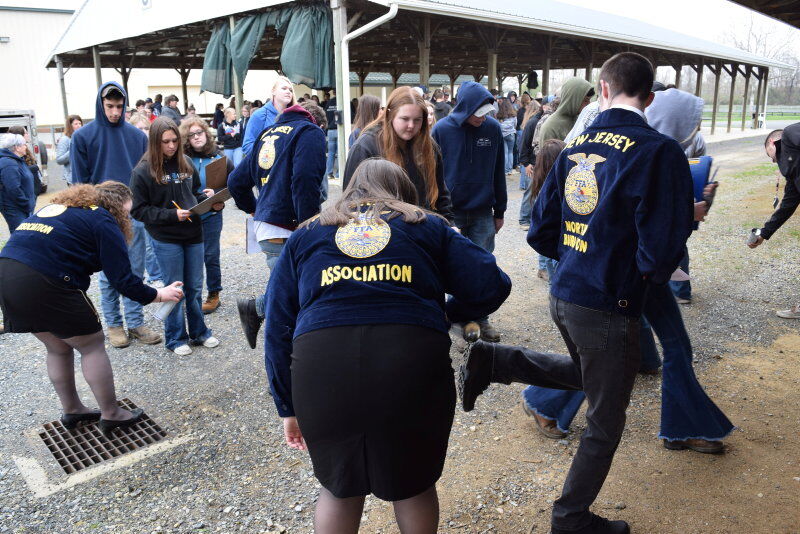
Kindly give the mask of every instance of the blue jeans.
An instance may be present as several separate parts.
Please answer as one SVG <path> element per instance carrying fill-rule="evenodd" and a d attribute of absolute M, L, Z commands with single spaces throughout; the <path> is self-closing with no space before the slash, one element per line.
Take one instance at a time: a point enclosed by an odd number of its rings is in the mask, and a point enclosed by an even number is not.
<path fill-rule="evenodd" d="M 121 295 L 109 282 L 105 275 L 102 271 L 99 276 L 99 282 L 101 293 L 101 307 L 107 327 L 118 327 L 123 326 L 123 319 L 119 309 Z M 146 249 L 146 231 L 143 223 L 132 218 L 133 237 L 128 247 L 129 258 L 133 274 L 141 278 L 144 276 Z M 125 323 L 129 329 L 137 328 L 143 325 L 144 318 L 141 304 L 123 296 L 122 299 Z"/>
<path fill-rule="evenodd" d="M 334 128 L 327 130 L 327 147 L 328 151 L 327 155 L 325 175 L 326 177 L 332 174 L 338 177 L 338 167 L 335 166 L 335 162 L 339 159 L 337 158 L 338 142 L 338 129 Z"/>
<path fill-rule="evenodd" d="M 522 178 L 524 175 L 526 182 L 526 187 L 521 202 L 519 216 L 519 223 L 529 225 L 531 222 L 531 217 L 533 201 L 532 194 L 531 181 L 525 173 L 524 168 L 521 168 L 521 176 L 520 180 L 522 183 Z"/>
<path fill-rule="evenodd" d="M 558 261 L 554 259 L 544 256 L 540 254 L 538 260 L 538 268 L 547 270 L 548 276 L 548 280 L 552 280 L 558 265 Z"/>
<path fill-rule="evenodd" d="M 270 271 L 274 268 L 285 245 L 285 243 L 272 243 L 267 240 L 263 240 L 258 243 L 266 257 L 266 261 L 268 268 Z M 256 301 L 256 311 L 262 319 L 265 315 L 265 299 L 266 293 L 264 292 L 257 296 Z"/>
<path fill-rule="evenodd" d="M 146 252 L 145 263 L 148 276 L 148 282 L 150 283 L 162 280 L 161 270 L 153 250 L 152 237 L 148 234 L 146 234 Z"/>
<path fill-rule="evenodd" d="M 211 330 L 205 325 L 202 309 L 203 261 L 203 253 L 204 247 L 202 243 L 192 244 L 179 244 L 163 242 L 153 239 L 155 253 L 163 270 L 164 282 L 167 286 L 176 281 L 182 281 L 185 299 L 176 304 L 164 323 L 165 331 L 165 344 L 168 349 L 173 350 L 179 346 L 190 342 L 200 344 L 212 335 Z M 186 308 L 185 321 L 184 317 L 184 303 Z M 186 326 L 188 321 L 188 335 Z"/>
<path fill-rule="evenodd" d="M 456 211 L 454 215 L 454 223 L 461 231 L 462 235 L 466 237 L 474 243 L 490 253 L 495 249 L 495 237 L 496 233 L 493 213 L 489 209 L 486 214 L 482 214 L 475 212 L 462 212 Z"/>
<path fill-rule="evenodd" d="M 2 215 L 5 220 L 7 224 L 9 229 L 9 233 L 13 233 L 16 229 L 24 220 L 30 216 L 30 215 L 21 210 L 3 210 Z"/>
<path fill-rule="evenodd" d="M 662 382 L 662 397 L 660 439 L 679 440 L 694 438 L 712 440 L 722 440 L 733 430 L 734 426 L 705 393 L 697 380 L 692 367 L 692 348 L 678 306 L 667 286 L 651 286 L 645 303 L 644 314 L 661 341 L 664 354 Z M 532 386 L 525 389 L 523 395 L 529 408 L 543 416 L 557 421 L 560 430 L 567 431 L 584 398 L 583 391 L 561 391 Z M 650 328 L 643 328 L 640 332 L 642 352 L 642 369 L 658 368 L 658 356 Z"/>
<path fill-rule="evenodd" d="M 215 212 L 202 219 L 203 233 L 204 261 L 206 272 L 206 288 L 208 292 L 218 292 L 222 290 L 221 270 L 220 259 L 220 237 L 223 225 L 223 219 L 222 212 Z"/>
<path fill-rule="evenodd" d="M 670 281 L 669 284 L 673 294 L 677 297 L 683 299 L 691 300 L 691 281 L 687 280 L 688 281 Z M 678 265 L 688 276 L 689 272 L 689 258 L 688 247 L 686 247 L 684 256 Z"/>
<path fill-rule="evenodd" d="M 238 147 L 234 149 L 224 149 L 224 155 L 230 160 L 231 160 L 234 166 L 238 166 L 240 162 L 241 162 L 243 158 L 243 154 L 242 147 Z"/>
<path fill-rule="evenodd" d="M 513 156 L 513 166 L 516 167 L 519 163 L 519 150 L 521 142 L 522 134 L 523 133 L 521 129 L 517 129 L 515 133 L 514 139 Z"/>
<path fill-rule="evenodd" d="M 514 165 L 514 156 L 515 134 L 511 134 L 503 137 L 505 153 L 505 172 L 508 173 L 513 169 Z"/>

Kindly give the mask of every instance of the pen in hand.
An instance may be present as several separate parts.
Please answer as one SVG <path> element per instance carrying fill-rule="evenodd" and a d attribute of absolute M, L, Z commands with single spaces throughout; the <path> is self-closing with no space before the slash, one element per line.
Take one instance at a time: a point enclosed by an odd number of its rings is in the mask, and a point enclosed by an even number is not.
<path fill-rule="evenodd" d="M 171 201 L 174 206 L 179 210 L 185 211 L 173 200 L 174 201 Z M 187 217 L 188 222 L 192 222 L 192 221 L 191 217 Z"/>

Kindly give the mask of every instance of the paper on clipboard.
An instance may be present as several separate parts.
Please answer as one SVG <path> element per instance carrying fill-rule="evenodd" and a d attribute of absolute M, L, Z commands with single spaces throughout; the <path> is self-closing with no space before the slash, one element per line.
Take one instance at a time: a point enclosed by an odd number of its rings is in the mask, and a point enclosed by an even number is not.
<path fill-rule="evenodd" d="M 206 186 L 208 188 L 214 189 L 216 191 L 227 187 L 227 180 L 228 176 L 227 165 L 227 157 L 223 156 L 214 160 L 205 166 Z"/>
<path fill-rule="evenodd" d="M 206 213 L 212 209 L 212 205 L 218 203 L 223 203 L 231 198 L 228 188 L 224 188 L 210 197 L 204 200 L 188 210 L 198 215 L 201 215 Z"/>
<path fill-rule="evenodd" d="M 262 251 L 257 239 L 254 224 L 254 220 L 252 216 L 247 216 L 246 221 L 246 253 L 249 254 L 261 253 Z"/>

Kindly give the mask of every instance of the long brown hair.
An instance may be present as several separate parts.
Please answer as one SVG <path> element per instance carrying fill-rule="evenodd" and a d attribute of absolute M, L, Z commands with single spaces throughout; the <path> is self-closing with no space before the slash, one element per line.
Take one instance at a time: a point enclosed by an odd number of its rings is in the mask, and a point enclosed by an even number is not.
<path fill-rule="evenodd" d="M 436 156 L 438 149 L 430 134 L 430 127 L 428 123 L 428 109 L 425 102 L 420 94 L 409 87 L 399 87 L 390 94 L 385 111 L 363 129 L 378 127 L 377 138 L 382 155 L 386 159 L 404 168 L 405 163 L 401 147 L 410 144 L 413 160 L 419 174 L 424 179 L 428 204 L 433 208 L 436 204 L 439 194 L 436 178 Z M 422 112 L 422 121 L 421 130 L 413 140 L 407 143 L 400 139 L 393 128 L 392 123 L 400 108 L 405 105 L 416 105 Z"/>
<path fill-rule="evenodd" d="M 78 115 L 73 114 L 67 116 L 64 131 L 64 135 L 71 138 L 74 131 L 72 124 L 75 120 L 79 120 L 82 124 L 83 122 L 82 118 Z"/>
<path fill-rule="evenodd" d="M 513 107 L 512 103 L 507 99 L 502 99 L 499 104 L 499 111 L 497 115 L 497 120 L 503 120 L 509 118 L 516 117 L 516 112 Z"/>
<path fill-rule="evenodd" d="M 161 179 L 164 174 L 164 155 L 161 147 L 163 134 L 168 131 L 173 131 L 180 142 L 181 136 L 177 126 L 171 119 L 164 117 L 159 117 L 152 123 L 149 133 L 148 149 L 142 157 L 149 165 L 151 175 L 156 182 L 161 185 Z M 177 150 L 174 156 L 177 160 L 178 169 L 180 173 L 192 174 L 193 170 L 185 156 L 182 145 L 179 141 Z"/>
<path fill-rule="evenodd" d="M 88 208 L 99 206 L 109 211 L 117 223 L 127 241 L 132 240 L 132 225 L 128 210 L 123 207 L 125 203 L 132 200 L 132 193 L 126 185 L 115 181 L 107 181 L 97 185 L 85 184 L 75 185 L 62 191 L 53 197 L 52 203 L 59 204 L 69 207 Z"/>
<path fill-rule="evenodd" d="M 210 128 L 207 122 L 199 116 L 191 116 L 182 120 L 179 130 L 183 143 L 184 152 L 190 154 L 196 150 L 191 146 L 189 136 L 189 131 L 192 126 L 198 126 L 203 129 L 206 135 L 206 143 L 202 148 L 201 153 L 207 156 L 212 156 L 216 151 L 216 145 Z"/>
<path fill-rule="evenodd" d="M 372 95 L 362 95 L 358 100 L 358 105 L 353 126 L 353 130 L 358 129 L 362 131 L 366 125 L 374 121 L 378 116 L 381 110 L 381 103 L 380 99 Z"/>
<path fill-rule="evenodd" d="M 531 199 L 535 198 L 540 192 L 546 177 L 554 164 L 558 156 L 565 147 L 565 143 L 558 139 L 548 139 L 541 146 L 534 165 L 531 187 Z"/>
<path fill-rule="evenodd" d="M 413 224 L 422 222 L 429 216 L 442 217 L 437 214 L 416 206 L 418 200 L 417 191 L 404 169 L 399 165 L 381 158 L 368 158 L 359 164 L 350 182 L 340 198 L 335 204 L 327 208 L 317 217 L 304 222 L 300 227 L 308 226 L 312 221 L 317 220 L 323 225 L 343 226 L 355 218 L 357 214 L 365 218 L 371 218 L 378 224 L 383 224 L 380 215 L 388 211 L 387 220 L 401 215 L 405 222 Z"/>
<path fill-rule="evenodd" d="M 541 105 L 535 100 L 531 100 L 526 108 L 526 109 L 521 126 L 524 129 L 525 126 L 532 117 L 541 110 Z"/>

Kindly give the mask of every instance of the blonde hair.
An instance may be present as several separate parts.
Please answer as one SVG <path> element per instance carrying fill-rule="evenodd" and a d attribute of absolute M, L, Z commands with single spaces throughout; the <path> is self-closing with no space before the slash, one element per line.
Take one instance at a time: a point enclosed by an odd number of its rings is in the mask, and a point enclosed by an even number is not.
<path fill-rule="evenodd" d="M 146 130 L 149 131 L 150 124 L 150 120 L 144 113 L 140 112 L 133 112 L 128 120 L 129 124 L 136 126 L 137 123 L 145 123 L 147 126 Z"/>
<path fill-rule="evenodd" d="M 278 76 L 278 77 L 272 87 L 270 95 L 273 95 L 276 89 L 281 82 L 285 82 L 291 87 L 292 91 L 292 98 L 290 102 L 286 106 L 287 108 L 295 105 L 297 102 L 296 96 L 294 90 L 294 86 L 292 82 L 287 77 L 283 76 Z"/>
<path fill-rule="evenodd" d="M 233 120 L 236 120 L 236 111 L 233 107 L 229 107 L 223 110 L 223 112 L 225 120 L 227 120 L 228 115 L 230 114 L 233 116 Z"/>

